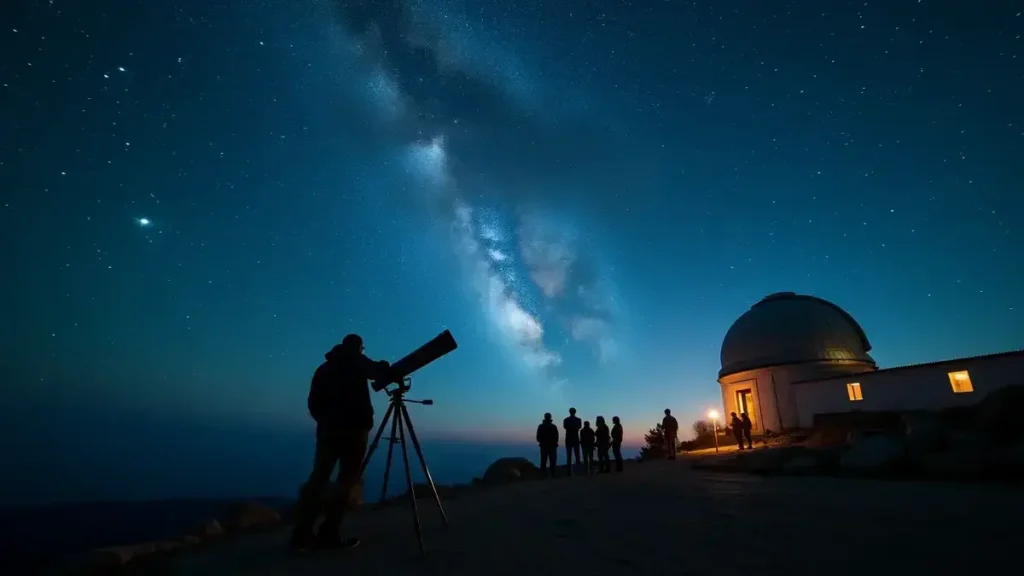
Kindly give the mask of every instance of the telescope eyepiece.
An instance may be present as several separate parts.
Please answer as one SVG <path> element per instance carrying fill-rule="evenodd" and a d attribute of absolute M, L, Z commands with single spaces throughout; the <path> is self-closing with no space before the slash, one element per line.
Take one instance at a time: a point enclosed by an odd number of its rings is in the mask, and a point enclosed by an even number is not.
<path fill-rule="evenodd" d="M 433 405 L 433 400 L 431 399 L 426 399 L 421 402 L 424 405 Z"/>

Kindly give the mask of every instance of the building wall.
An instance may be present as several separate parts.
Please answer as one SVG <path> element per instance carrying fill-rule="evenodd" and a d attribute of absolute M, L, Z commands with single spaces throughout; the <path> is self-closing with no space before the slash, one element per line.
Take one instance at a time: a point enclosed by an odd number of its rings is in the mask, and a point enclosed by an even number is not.
<path fill-rule="evenodd" d="M 861 373 L 875 369 L 872 365 L 856 362 L 816 362 L 811 363 L 777 366 L 747 371 L 722 377 L 719 381 L 721 386 L 724 412 L 724 424 L 728 425 L 730 412 L 740 412 L 736 394 L 740 390 L 751 389 L 755 406 L 753 416 L 755 433 L 762 433 L 767 429 L 777 432 L 798 427 L 800 422 L 793 382 L 831 377 L 838 374 Z"/>
<path fill-rule="evenodd" d="M 855 411 L 891 411 L 934 410 L 975 404 L 992 391 L 1003 387 L 1024 384 L 1024 353 L 975 358 L 832 378 L 793 384 L 792 389 L 798 426 L 807 428 L 812 426 L 814 415 Z M 954 393 L 948 373 L 967 370 L 974 392 Z M 861 401 L 850 401 L 846 384 L 853 382 L 859 383 L 862 397 Z"/>

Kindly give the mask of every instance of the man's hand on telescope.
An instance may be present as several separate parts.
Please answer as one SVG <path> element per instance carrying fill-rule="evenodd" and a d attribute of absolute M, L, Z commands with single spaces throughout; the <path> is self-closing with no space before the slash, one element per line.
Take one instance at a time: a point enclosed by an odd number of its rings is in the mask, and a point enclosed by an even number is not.
<path fill-rule="evenodd" d="M 375 367 L 374 372 L 376 372 L 377 377 L 373 379 L 372 387 L 375 392 L 378 392 L 382 390 L 392 383 L 390 378 L 386 376 L 390 368 L 390 363 L 384 359 L 380 361 L 374 362 Z"/>

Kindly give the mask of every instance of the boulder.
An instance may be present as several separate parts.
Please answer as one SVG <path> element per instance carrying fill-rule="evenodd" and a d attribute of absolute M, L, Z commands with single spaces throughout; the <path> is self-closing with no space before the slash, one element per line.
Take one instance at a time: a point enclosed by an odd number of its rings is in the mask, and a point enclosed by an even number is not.
<path fill-rule="evenodd" d="M 199 526 L 193 535 L 203 540 L 214 539 L 222 536 L 226 533 L 220 522 L 214 519 L 210 519 Z"/>
<path fill-rule="evenodd" d="M 539 474 L 539 469 L 531 462 L 525 458 L 517 457 L 500 458 L 490 465 L 485 472 L 483 478 L 483 482 L 489 484 L 499 484 L 527 479 L 536 478 Z"/>
<path fill-rule="evenodd" d="M 1004 445 L 1013 444 L 1024 440 L 1024 428 L 1018 425 L 1019 418 L 1017 412 L 1020 406 L 1024 404 L 1024 386 L 1012 386 L 996 390 L 987 395 L 975 408 L 976 426 L 987 438 L 990 442 L 996 445 Z"/>
<path fill-rule="evenodd" d="M 234 531 L 274 526 L 282 522 L 278 511 L 266 505 L 252 501 L 244 501 L 231 504 L 228 508 L 225 515 L 225 524 L 228 529 Z"/>
<path fill-rule="evenodd" d="M 862 437 L 843 452 L 838 465 L 842 471 L 859 473 L 876 472 L 886 471 L 900 464 L 904 457 L 904 449 L 900 439 L 889 435 L 878 434 Z"/>

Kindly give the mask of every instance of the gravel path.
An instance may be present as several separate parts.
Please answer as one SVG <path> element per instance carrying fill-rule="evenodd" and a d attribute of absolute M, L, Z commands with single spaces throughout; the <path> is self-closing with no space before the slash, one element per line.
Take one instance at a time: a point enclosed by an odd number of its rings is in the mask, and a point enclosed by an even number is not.
<path fill-rule="evenodd" d="M 701 473 L 689 469 L 685 460 L 632 465 L 624 474 L 533 482 L 475 492 L 445 503 L 451 527 L 442 530 L 435 506 L 429 499 L 420 501 L 429 556 L 420 558 L 413 533 L 411 515 L 405 506 L 352 517 L 349 527 L 364 540 L 358 549 L 293 557 L 286 550 L 287 530 L 244 537 L 173 558 L 171 574 L 217 576 L 253 574 L 326 575 L 444 575 L 449 576 L 646 574 L 651 575 L 704 574 L 785 575 L 896 574 L 980 574 L 1004 572 L 1019 562 L 1020 520 L 1024 515 L 1024 489 L 974 485 L 924 484 L 824 478 L 777 478 Z"/>

